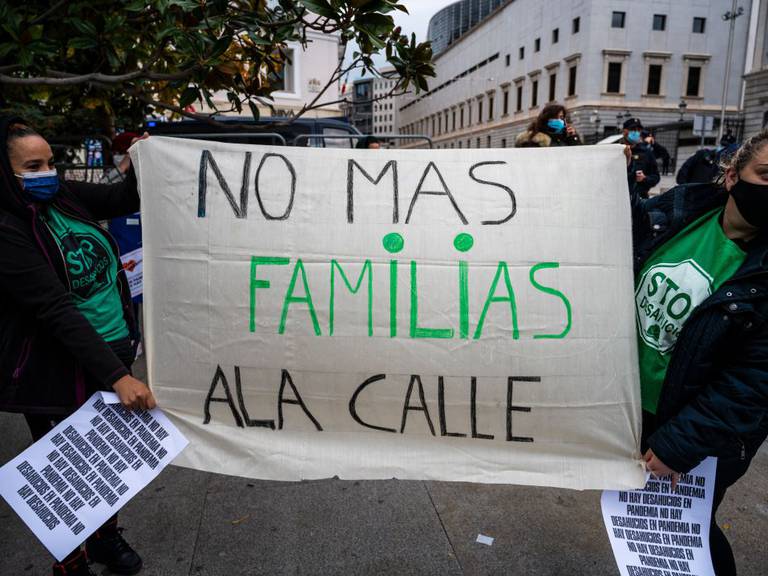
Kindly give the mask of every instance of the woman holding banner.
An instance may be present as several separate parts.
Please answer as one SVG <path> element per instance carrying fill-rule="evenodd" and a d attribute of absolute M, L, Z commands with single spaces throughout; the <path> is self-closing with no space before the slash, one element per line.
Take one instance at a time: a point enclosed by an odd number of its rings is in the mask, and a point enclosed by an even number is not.
<path fill-rule="evenodd" d="M 123 405 L 130 409 L 152 409 L 156 403 L 148 386 L 131 376 L 130 367 L 134 359 L 136 330 L 129 291 L 115 242 L 96 222 L 137 211 L 140 204 L 132 168 L 123 182 L 112 185 L 60 181 L 55 169 L 52 151 L 48 143 L 20 118 L 0 117 L 0 344 L 0 410 L 24 413 L 34 440 L 38 440 L 98 390 L 115 390 Z M 142 568 L 142 560 L 121 536 L 116 515 L 86 540 L 86 551 L 91 560 L 106 564 L 113 574 L 135 574 Z M 85 551 L 78 549 L 52 568 L 55 575 L 91 575 Z"/>
<path fill-rule="evenodd" d="M 681 186 L 646 201 L 635 194 L 632 198 L 636 285 L 636 304 L 643 413 L 643 447 L 647 470 L 657 477 L 688 472 L 708 456 L 718 457 L 709 545 L 717 576 L 736 575 L 736 567 L 730 545 L 715 521 L 715 513 L 728 488 L 746 472 L 751 460 L 768 435 L 768 130 L 751 137 L 730 159 L 720 180 L 710 183 Z"/>

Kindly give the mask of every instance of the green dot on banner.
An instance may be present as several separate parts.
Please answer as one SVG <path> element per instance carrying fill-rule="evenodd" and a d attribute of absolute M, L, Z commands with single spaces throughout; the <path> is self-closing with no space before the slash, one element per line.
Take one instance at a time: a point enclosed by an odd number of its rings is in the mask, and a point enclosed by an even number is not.
<path fill-rule="evenodd" d="M 469 234 L 465 233 L 459 233 L 454 239 L 454 246 L 458 251 L 463 252 L 467 252 L 473 247 L 474 241 L 473 237 Z"/>
<path fill-rule="evenodd" d="M 390 233 L 385 236 L 382 241 L 383 246 L 388 252 L 393 253 L 397 253 L 401 251 L 404 246 L 404 240 L 402 236 L 398 233 Z"/>

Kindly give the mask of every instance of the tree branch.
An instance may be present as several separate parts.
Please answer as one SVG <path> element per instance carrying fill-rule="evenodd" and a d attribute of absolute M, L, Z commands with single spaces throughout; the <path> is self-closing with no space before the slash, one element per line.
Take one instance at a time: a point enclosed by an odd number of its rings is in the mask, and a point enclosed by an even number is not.
<path fill-rule="evenodd" d="M 67 3 L 67 0 L 61 0 L 55 4 L 48 10 L 38 17 L 29 23 L 29 26 L 33 26 L 38 24 L 46 20 L 50 16 L 54 13 L 60 8 Z"/>
<path fill-rule="evenodd" d="M 351 102 L 355 105 L 367 104 L 377 102 L 393 96 L 396 97 L 405 95 L 409 93 L 406 89 L 406 91 L 394 92 L 394 89 L 388 93 L 371 99 Z M 337 100 L 323 103 L 312 107 L 308 107 L 304 112 L 325 107 L 336 104 L 345 103 L 351 103 L 347 97 Z"/>
<path fill-rule="evenodd" d="M 203 122 L 213 127 L 232 130 L 266 131 L 271 127 L 260 125 L 236 124 L 220 122 L 212 118 L 212 115 L 200 114 L 189 112 L 176 105 L 157 101 L 135 89 L 127 89 L 127 93 L 135 97 L 146 104 L 176 113 L 186 118 Z"/>
<path fill-rule="evenodd" d="M 360 59 L 358 58 L 351 63 L 348 67 L 342 70 L 343 60 L 340 60 L 339 63 L 326 84 L 310 103 L 304 105 L 294 118 L 298 118 L 310 110 L 328 105 L 324 103 L 322 106 L 316 106 L 318 101 L 333 84 L 350 71 L 356 67 Z"/>
<path fill-rule="evenodd" d="M 49 76 L 43 77 L 34 77 L 22 78 L 0 74 L 0 84 L 66 86 L 94 82 L 102 84 L 117 84 L 129 81 L 143 79 L 155 81 L 178 81 L 189 77 L 202 68 L 198 65 L 175 73 L 167 74 L 141 70 L 119 75 L 111 75 L 99 73 L 93 73 L 81 75 L 74 75 L 65 72 L 53 71 L 48 72 Z"/>

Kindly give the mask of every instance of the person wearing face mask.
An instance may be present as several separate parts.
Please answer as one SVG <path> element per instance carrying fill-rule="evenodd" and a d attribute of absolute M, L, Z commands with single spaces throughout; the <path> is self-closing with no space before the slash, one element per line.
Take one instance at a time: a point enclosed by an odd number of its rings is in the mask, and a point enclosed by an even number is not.
<path fill-rule="evenodd" d="M 623 123 L 623 138 L 617 143 L 629 146 L 631 159 L 627 166 L 628 184 L 631 192 L 636 192 L 643 198 L 648 198 L 649 191 L 659 183 L 660 177 L 656 160 L 650 148 L 642 139 L 642 133 L 643 127 L 641 121 L 637 118 L 630 118 Z"/>
<path fill-rule="evenodd" d="M 127 409 L 152 409 L 156 404 L 151 390 L 129 372 L 135 354 L 136 332 L 129 291 L 116 243 L 96 222 L 136 211 L 139 205 L 135 174 L 129 167 L 124 181 L 111 185 L 63 181 L 57 176 L 50 145 L 20 117 L 0 117 L 0 304 L 0 410 L 24 413 L 34 441 L 39 439 L 99 390 L 114 391 Z M 141 557 L 123 540 L 115 515 L 86 540 L 86 552 L 79 548 L 53 567 L 54 576 L 91 576 L 87 559 L 106 564 L 112 574 L 135 574 L 143 567 Z"/>
<path fill-rule="evenodd" d="M 662 195 L 644 201 L 636 190 L 632 193 L 633 238 L 636 285 L 635 299 L 643 417 L 642 449 L 647 468 L 655 477 L 673 475 L 673 482 L 709 456 L 718 457 L 710 532 L 710 545 L 716 576 L 735 576 L 735 561 L 728 541 L 716 522 L 716 513 L 728 488 L 746 472 L 752 458 L 768 436 L 768 129 L 746 141 L 727 161 L 719 181 L 679 186 Z"/>
<path fill-rule="evenodd" d="M 581 141 L 573 126 L 567 122 L 567 111 L 565 107 L 556 103 L 552 103 L 545 106 L 539 115 L 531 124 L 527 130 L 518 135 L 515 141 L 515 148 L 563 146 L 580 145 Z"/>

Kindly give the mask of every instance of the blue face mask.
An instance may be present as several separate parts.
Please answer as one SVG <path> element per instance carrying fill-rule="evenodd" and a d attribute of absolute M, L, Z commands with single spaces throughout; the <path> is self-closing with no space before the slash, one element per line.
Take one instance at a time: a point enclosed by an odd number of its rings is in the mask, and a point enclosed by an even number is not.
<path fill-rule="evenodd" d="M 560 133 L 564 131 L 566 125 L 564 120 L 560 119 L 550 119 L 547 123 L 548 128 L 555 133 Z"/>
<path fill-rule="evenodd" d="M 25 196 L 29 201 L 46 203 L 51 201 L 56 195 L 59 189 L 59 179 L 56 170 L 48 170 L 50 171 L 28 172 L 15 175 L 22 179 L 22 188 Z"/>
<path fill-rule="evenodd" d="M 634 144 L 639 143 L 641 140 L 641 133 L 638 131 L 630 131 L 627 137 L 628 141 Z"/>

